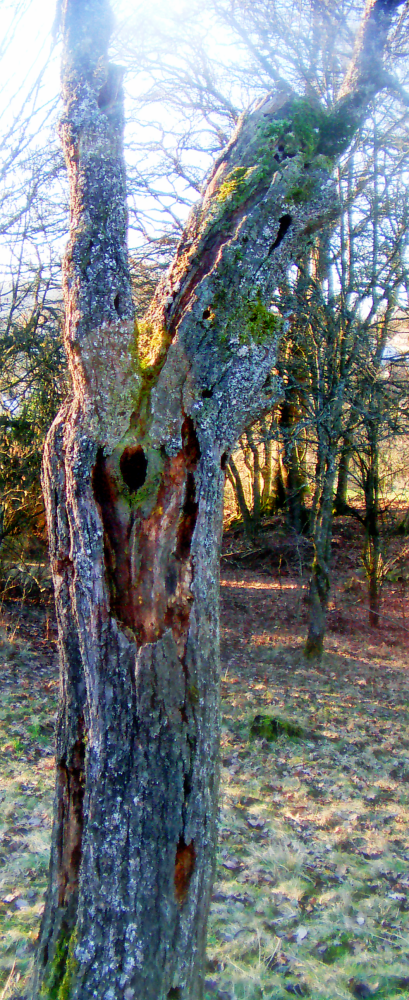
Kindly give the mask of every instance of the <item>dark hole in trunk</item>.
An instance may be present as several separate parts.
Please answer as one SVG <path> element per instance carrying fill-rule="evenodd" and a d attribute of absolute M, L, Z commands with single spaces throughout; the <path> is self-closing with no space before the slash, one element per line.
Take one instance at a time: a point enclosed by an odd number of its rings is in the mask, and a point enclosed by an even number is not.
<path fill-rule="evenodd" d="M 179 903 L 183 903 L 187 895 L 190 880 L 194 870 L 196 854 L 193 841 L 187 846 L 182 836 L 176 849 L 175 870 L 175 874 L 174 878 L 175 884 L 175 894 Z"/>
<path fill-rule="evenodd" d="M 147 468 L 148 462 L 142 447 L 139 446 L 135 448 L 126 448 L 123 453 L 120 459 L 120 469 L 122 477 L 130 492 L 135 493 L 142 487 L 146 479 Z"/>
<path fill-rule="evenodd" d="M 120 300 L 119 293 L 117 293 L 114 298 L 114 306 L 116 311 L 120 316 L 120 311 L 119 306 Z"/>
<path fill-rule="evenodd" d="M 177 987 L 176 988 L 172 988 L 169 992 L 167 996 L 167 1000 L 176 1000 L 180 1000 L 181 994 L 180 989 L 181 988 Z"/>
<path fill-rule="evenodd" d="M 228 454 L 226 451 L 221 457 L 221 461 L 220 463 L 222 471 L 225 471 L 228 461 Z"/>
<path fill-rule="evenodd" d="M 59 854 L 60 858 L 59 887 L 59 906 L 68 907 L 74 903 L 74 908 L 77 894 L 79 871 L 82 854 L 83 812 L 83 803 L 85 787 L 84 769 L 85 765 L 85 742 L 83 730 L 83 721 L 79 720 L 79 736 L 73 747 L 69 764 L 63 759 L 58 766 L 58 778 L 57 797 L 60 825 Z"/>
<path fill-rule="evenodd" d="M 285 214 L 280 218 L 279 223 L 279 227 L 278 232 L 276 238 L 269 251 L 269 255 L 278 247 L 284 238 L 292 222 L 292 218 L 290 214 Z"/>
<path fill-rule="evenodd" d="M 186 480 L 186 490 L 181 522 L 179 526 L 175 554 L 177 558 L 183 561 L 189 557 L 191 542 L 197 516 L 198 505 L 196 501 L 196 488 L 193 472 L 188 472 Z"/>
<path fill-rule="evenodd" d="M 196 500 L 196 487 L 194 475 L 200 456 L 200 448 L 193 422 L 190 417 L 186 417 L 182 426 L 182 436 L 183 448 L 186 458 L 187 473 L 186 480 L 185 496 L 180 524 L 178 529 L 175 553 L 176 558 L 182 561 L 186 560 L 189 556 L 192 537 L 197 518 L 198 504 Z"/>

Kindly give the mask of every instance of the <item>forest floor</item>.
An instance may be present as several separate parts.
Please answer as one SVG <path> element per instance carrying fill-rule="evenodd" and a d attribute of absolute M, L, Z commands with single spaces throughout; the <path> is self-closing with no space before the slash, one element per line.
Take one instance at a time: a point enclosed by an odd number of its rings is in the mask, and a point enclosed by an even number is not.
<path fill-rule="evenodd" d="M 350 522 L 337 518 L 333 550 L 334 585 L 325 655 L 319 665 L 305 662 L 302 651 L 307 619 L 306 593 L 308 544 L 276 532 L 265 532 L 254 553 L 242 537 L 227 533 L 222 562 L 222 695 L 221 800 L 219 857 L 209 925 L 206 1000 L 283 1000 L 290 995 L 336 1000 L 340 998 L 409 998 L 409 672 L 407 660 L 409 611 L 404 573 L 385 587 L 380 629 L 368 628 L 365 585 L 359 569 L 360 538 Z M 0 619 L 0 1000 L 30 999 L 27 986 L 45 893 L 51 823 L 54 776 L 53 728 L 58 687 L 55 627 L 51 608 L 9 601 L 3 604 Z M 278 724 L 265 724 L 261 736 L 251 739 L 251 730 L 264 725 L 257 716 L 279 719 Z M 279 720 L 299 726 L 298 737 L 291 737 Z"/>

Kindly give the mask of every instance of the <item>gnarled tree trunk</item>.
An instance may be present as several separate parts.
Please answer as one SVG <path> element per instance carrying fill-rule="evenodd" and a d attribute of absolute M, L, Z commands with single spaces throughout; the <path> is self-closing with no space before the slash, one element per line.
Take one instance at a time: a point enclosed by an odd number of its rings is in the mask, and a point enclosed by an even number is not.
<path fill-rule="evenodd" d="M 57 737 L 57 783 L 48 896 L 41 929 L 33 996 L 61 1000 L 202 1000 L 203 958 L 215 852 L 218 773 L 218 581 L 224 471 L 232 447 L 250 420 L 272 404 L 276 392 L 271 374 L 280 324 L 268 308 L 272 292 L 303 241 L 335 210 L 328 158 L 345 146 L 377 84 L 353 80 L 354 100 L 344 97 L 333 121 L 323 110 L 318 131 L 314 115 L 307 143 L 297 115 L 310 121 L 308 106 L 288 94 L 268 99 L 243 120 L 215 167 L 201 201 L 190 217 L 175 260 L 135 335 L 127 261 L 121 72 L 106 60 L 111 18 L 107 0 L 62 0 L 64 110 L 61 131 L 71 191 L 71 236 L 65 261 L 66 345 L 75 391 L 51 429 L 45 451 L 44 480 L 61 654 L 61 699 Z"/>

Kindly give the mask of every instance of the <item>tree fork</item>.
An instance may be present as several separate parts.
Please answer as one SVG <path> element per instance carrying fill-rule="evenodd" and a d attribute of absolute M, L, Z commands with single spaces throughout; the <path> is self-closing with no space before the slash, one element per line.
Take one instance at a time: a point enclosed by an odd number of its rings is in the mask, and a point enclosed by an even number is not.
<path fill-rule="evenodd" d="M 73 383 L 73 397 L 57 417 L 46 443 L 43 478 L 55 589 L 61 663 L 61 699 L 57 732 L 57 785 L 48 894 L 41 928 L 33 994 L 36 1000 L 198 1000 L 202 999 L 205 938 L 215 856 L 218 777 L 219 704 L 218 631 L 219 560 L 225 468 L 233 445 L 246 426 L 279 397 L 272 371 L 282 324 L 268 306 L 288 265 L 335 212 L 331 162 L 347 145 L 380 81 L 365 62 L 334 113 L 318 113 L 293 94 L 270 96 L 241 121 L 229 145 L 217 161 L 198 206 L 192 212 L 173 263 L 135 337 L 126 243 L 126 208 L 121 71 L 107 61 L 111 16 L 107 0 L 62 0 L 64 112 L 60 129 L 70 183 L 71 229 L 64 265 L 65 342 Z M 398 4 L 378 1 L 367 12 L 383 9 L 382 32 Z"/>

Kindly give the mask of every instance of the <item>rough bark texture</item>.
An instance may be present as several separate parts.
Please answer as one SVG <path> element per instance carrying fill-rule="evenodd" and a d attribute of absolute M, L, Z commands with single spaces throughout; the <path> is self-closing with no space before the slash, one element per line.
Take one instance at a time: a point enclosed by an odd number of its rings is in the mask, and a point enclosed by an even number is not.
<path fill-rule="evenodd" d="M 242 122 L 214 169 L 200 203 L 191 216 L 172 267 L 158 289 L 151 309 L 135 335 L 126 252 L 125 178 L 122 151 L 121 71 L 106 60 L 111 16 L 106 0 L 64 0 L 62 7 L 64 113 L 61 132 L 71 191 L 71 234 L 65 262 L 66 344 L 75 393 L 50 430 L 45 452 L 44 481 L 61 651 L 61 702 L 57 738 L 57 786 L 48 896 L 41 929 L 33 996 L 58 1000 L 201 1000 L 206 927 L 215 852 L 218 769 L 218 585 L 224 470 L 232 447 L 247 423 L 275 400 L 276 392 L 272 371 L 280 325 L 267 306 L 285 270 L 309 235 L 335 211 L 330 159 L 347 144 L 351 129 L 347 98 L 334 123 L 323 111 L 318 124 L 305 103 L 288 96 L 270 97 Z M 353 113 L 356 122 L 377 85 L 366 81 L 360 97 L 355 83 Z"/>

